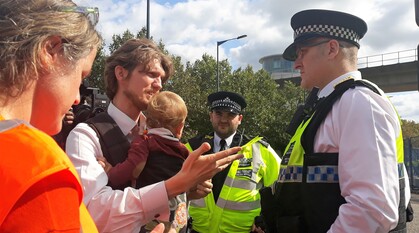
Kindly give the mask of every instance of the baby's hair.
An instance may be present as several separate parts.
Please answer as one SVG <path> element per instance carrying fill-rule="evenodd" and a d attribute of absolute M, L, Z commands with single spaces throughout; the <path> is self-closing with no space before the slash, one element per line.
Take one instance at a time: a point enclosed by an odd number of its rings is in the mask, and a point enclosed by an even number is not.
<path fill-rule="evenodd" d="M 151 99 L 148 105 L 146 113 L 147 117 L 146 123 L 148 128 L 167 128 L 173 132 L 180 124 L 184 123 L 187 116 L 187 108 L 184 101 L 180 96 L 172 92 L 168 91 L 164 91 L 154 95 Z"/>

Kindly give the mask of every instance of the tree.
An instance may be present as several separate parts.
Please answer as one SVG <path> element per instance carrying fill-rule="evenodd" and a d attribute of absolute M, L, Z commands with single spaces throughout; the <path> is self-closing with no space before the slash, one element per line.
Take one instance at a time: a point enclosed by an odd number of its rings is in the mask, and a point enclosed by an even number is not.
<path fill-rule="evenodd" d="M 183 139 L 187 139 L 206 132 L 210 129 L 211 125 L 209 122 L 209 118 L 207 104 L 207 96 L 215 90 L 215 62 L 213 58 L 205 54 L 204 54 L 201 60 L 197 60 L 192 64 L 188 62 L 185 69 L 176 69 L 175 75 L 170 80 L 170 86 L 166 86 L 165 89 L 178 93 L 185 101 L 188 108 L 188 115 L 184 131 Z"/>
<path fill-rule="evenodd" d="M 105 43 L 104 45 L 104 42 L 100 48 L 99 48 L 95 59 L 93 64 L 92 69 L 90 76 L 87 80 L 88 84 L 88 86 L 93 87 L 100 88 L 98 89 L 102 91 L 100 92 L 104 92 L 105 87 L 104 86 L 104 80 L 103 78 L 105 61 L 106 57 L 104 50 Z"/>
<path fill-rule="evenodd" d="M 132 34 L 129 30 L 125 30 L 122 35 L 115 35 L 115 33 L 112 37 L 112 42 L 109 46 L 109 50 L 111 54 L 115 51 L 123 44 L 127 41 L 134 38 L 134 34 Z"/>
<path fill-rule="evenodd" d="M 415 137 L 419 136 L 419 123 L 418 125 L 415 121 L 405 120 L 403 119 L 401 120 L 402 124 L 402 128 L 403 138 L 408 138 Z"/>

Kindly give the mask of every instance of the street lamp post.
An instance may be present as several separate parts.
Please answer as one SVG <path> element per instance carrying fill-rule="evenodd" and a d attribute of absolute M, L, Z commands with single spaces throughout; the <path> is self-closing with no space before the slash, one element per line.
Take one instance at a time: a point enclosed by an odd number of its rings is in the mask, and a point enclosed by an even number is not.
<path fill-rule="evenodd" d="M 149 39 L 150 39 L 150 2 L 151 1 L 147 0 L 147 21 L 146 19 L 147 23 L 147 29 L 146 38 Z"/>
<path fill-rule="evenodd" d="M 239 39 L 247 37 L 247 35 L 243 35 L 239 36 L 235 38 L 227 39 L 228 40 L 217 41 L 217 71 L 216 76 L 217 74 L 217 92 L 220 91 L 220 87 L 219 72 L 219 46 L 228 41 Z"/>

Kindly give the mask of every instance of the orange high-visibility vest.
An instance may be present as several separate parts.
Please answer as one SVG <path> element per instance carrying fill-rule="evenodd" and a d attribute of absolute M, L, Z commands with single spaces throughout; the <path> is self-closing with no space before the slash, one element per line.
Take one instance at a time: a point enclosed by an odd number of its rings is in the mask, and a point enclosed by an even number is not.
<path fill-rule="evenodd" d="M 85 232 L 98 232 L 96 227 L 91 217 L 82 201 L 83 199 L 83 192 L 76 170 L 67 156 L 64 152 L 51 137 L 20 120 L 6 120 L 0 115 L 0 197 L 0 226 L 6 217 L 20 197 L 33 185 L 39 181 L 53 174 L 67 169 L 70 180 L 74 180 L 74 184 L 78 191 L 80 207 L 79 206 L 81 229 Z"/>

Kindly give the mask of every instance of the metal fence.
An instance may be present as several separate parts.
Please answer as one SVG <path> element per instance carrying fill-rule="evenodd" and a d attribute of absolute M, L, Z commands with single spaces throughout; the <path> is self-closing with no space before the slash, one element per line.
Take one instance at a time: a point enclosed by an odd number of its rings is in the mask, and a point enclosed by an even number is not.
<path fill-rule="evenodd" d="M 419 136 L 415 137 L 413 137 L 405 139 L 404 142 L 404 155 L 405 163 L 408 174 L 410 180 L 410 184 L 412 189 L 419 190 Z"/>
<path fill-rule="evenodd" d="M 378 66 L 382 66 L 400 63 L 415 61 L 418 59 L 417 49 L 408 49 L 410 50 L 406 50 L 394 52 L 375 55 L 372 55 L 358 58 L 358 68 L 365 68 Z"/>

